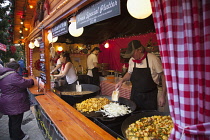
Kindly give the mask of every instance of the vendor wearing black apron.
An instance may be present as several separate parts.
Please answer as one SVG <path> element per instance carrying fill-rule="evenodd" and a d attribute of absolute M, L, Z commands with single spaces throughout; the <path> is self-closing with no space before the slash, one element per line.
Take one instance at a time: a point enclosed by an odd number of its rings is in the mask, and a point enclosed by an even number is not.
<path fill-rule="evenodd" d="M 129 80 L 131 81 L 132 85 L 131 94 L 130 99 L 135 102 L 137 106 L 137 110 L 157 110 L 157 105 L 162 106 L 166 105 L 165 104 L 166 89 L 165 82 L 165 78 L 162 71 L 162 65 L 160 59 L 152 54 L 146 52 L 145 49 L 138 40 L 133 40 L 128 44 L 132 43 L 133 48 L 135 49 L 133 54 L 132 57 L 129 62 L 129 69 L 133 71 L 129 72 L 129 70 L 122 79 L 122 80 L 117 83 L 115 87 L 116 88 L 120 88 L 123 82 Z M 152 76 L 150 67 L 152 67 L 151 61 L 153 64 L 153 76 L 157 77 L 161 77 L 162 81 L 162 86 L 163 92 L 159 97 L 159 102 L 157 99 L 158 90 L 157 85 Z M 137 65 L 142 65 L 141 67 L 137 67 Z M 143 64 L 144 61 L 144 66 Z M 153 63 L 156 62 L 158 63 Z"/>
<path fill-rule="evenodd" d="M 90 52 L 92 53 L 88 56 L 87 60 L 88 74 L 87 72 L 88 78 L 88 84 L 93 84 L 98 86 L 100 85 L 99 76 L 99 71 L 97 67 L 98 61 L 97 56 L 99 52 L 101 52 L 99 48 L 97 47 L 96 47 Z"/>
<path fill-rule="evenodd" d="M 137 109 L 144 110 L 157 110 L 157 94 L 158 92 L 157 85 L 153 80 L 151 75 L 151 71 L 149 67 L 148 60 L 148 59 L 146 56 L 147 66 L 146 68 L 136 68 L 136 62 L 134 62 L 134 65 L 133 72 L 132 72 L 130 80 L 132 84 L 132 87 L 130 99 L 134 101 L 136 103 L 137 107 Z"/>

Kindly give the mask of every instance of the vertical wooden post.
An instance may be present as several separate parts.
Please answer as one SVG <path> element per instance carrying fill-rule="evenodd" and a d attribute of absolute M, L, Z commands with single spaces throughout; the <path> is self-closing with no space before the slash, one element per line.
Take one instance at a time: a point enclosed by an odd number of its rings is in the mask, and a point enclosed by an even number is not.
<path fill-rule="evenodd" d="M 48 38 L 47 40 L 48 30 L 46 29 L 42 29 L 42 39 L 44 43 L 44 47 L 45 61 L 45 69 L 46 79 L 46 83 L 45 87 L 46 91 L 50 91 L 51 90 L 51 86 L 50 73 L 50 52 Z"/>
<path fill-rule="evenodd" d="M 33 57 L 31 56 L 30 55 L 30 50 L 29 46 L 30 40 L 26 40 L 25 45 L 25 51 L 26 63 L 26 67 L 28 71 L 28 76 L 31 76 L 31 73 L 32 67 L 28 67 L 30 66 L 30 57 Z"/>
<path fill-rule="evenodd" d="M 26 64 L 26 68 L 28 68 L 29 64 L 29 50 L 30 50 L 28 46 L 30 44 L 28 42 L 30 41 L 27 40 L 24 45 L 25 45 L 25 49 L 24 47 L 25 51 L 25 56 Z"/>

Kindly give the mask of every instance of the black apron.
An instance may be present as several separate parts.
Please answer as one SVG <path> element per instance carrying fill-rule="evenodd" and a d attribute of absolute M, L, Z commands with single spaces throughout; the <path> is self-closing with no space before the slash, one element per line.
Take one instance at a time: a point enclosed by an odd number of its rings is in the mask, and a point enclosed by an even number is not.
<path fill-rule="evenodd" d="M 145 68 L 136 68 L 136 63 L 134 63 L 134 65 L 133 72 L 132 72 L 130 80 L 132 84 L 131 97 L 129 98 L 135 102 L 137 106 L 137 110 L 157 110 L 157 94 L 158 92 L 157 85 L 153 80 L 151 75 L 151 71 L 149 67 L 148 60 L 147 56 L 146 59 L 147 67 Z"/>
<path fill-rule="evenodd" d="M 93 77 L 89 76 L 88 75 L 89 79 L 88 82 L 89 84 L 93 84 L 99 86 L 100 86 L 99 73 L 99 69 L 96 67 L 95 66 L 92 70 L 92 73 Z"/>

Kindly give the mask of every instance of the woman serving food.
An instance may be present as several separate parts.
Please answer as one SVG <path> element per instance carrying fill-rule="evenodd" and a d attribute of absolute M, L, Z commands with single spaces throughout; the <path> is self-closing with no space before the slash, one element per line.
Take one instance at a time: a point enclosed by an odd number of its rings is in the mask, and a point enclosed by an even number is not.
<path fill-rule="evenodd" d="M 62 54 L 61 52 L 60 59 L 60 60 L 62 64 L 60 73 L 57 75 L 52 75 L 56 78 L 54 79 L 60 79 L 64 77 L 65 77 L 68 84 L 76 84 L 76 82 L 78 78 L 76 74 L 75 68 L 74 67 L 70 58 L 70 54 L 65 52 L 63 52 Z"/>

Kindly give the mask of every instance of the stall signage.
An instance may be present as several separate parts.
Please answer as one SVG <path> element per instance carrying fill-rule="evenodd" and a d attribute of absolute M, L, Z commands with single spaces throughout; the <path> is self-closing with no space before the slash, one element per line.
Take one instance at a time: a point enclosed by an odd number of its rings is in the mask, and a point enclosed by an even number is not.
<path fill-rule="evenodd" d="M 42 72 L 40 72 L 40 77 L 43 83 L 44 82 L 46 85 L 46 74 Z"/>
<path fill-rule="evenodd" d="M 55 37 L 63 35 L 67 33 L 68 33 L 68 25 L 67 21 L 64 21 L 60 23 L 52 28 L 52 33 L 53 37 Z"/>
<path fill-rule="evenodd" d="M 94 4 L 82 11 L 78 14 L 76 16 L 76 20 L 77 28 L 79 28 L 87 26 L 98 22 L 112 17 L 120 15 L 120 0 L 102 0 Z"/>
<path fill-rule="evenodd" d="M 41 62 L 45 62 L 45 57 L 44 53 L 41 53 L 40 56 L 40 60 Z"/>
<path fill-rule="evenodd" d="M 39 45 L 40 43 L 40 49 L 44 49 L 44 42 L 40 42 Z"/>

